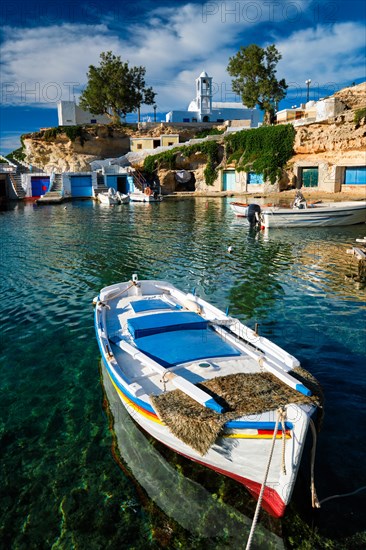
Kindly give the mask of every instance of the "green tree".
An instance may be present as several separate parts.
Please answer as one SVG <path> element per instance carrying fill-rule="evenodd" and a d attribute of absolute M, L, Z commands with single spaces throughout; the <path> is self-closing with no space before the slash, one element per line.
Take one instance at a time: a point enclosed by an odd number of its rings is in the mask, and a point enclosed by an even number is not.
<path fill-rule="evenodd" d="M 150 104 L 154 102 L 155 94 L 151 88 L 145 88 L 145 75 L 146 69 L 143 67 L 129 67 L 128 62 L 123 62 L 120 57 L 113 55 L 111 51 L 100 53 L 100 63 L 98 67 L 91 65 L 87 74 L 88 80 L 87 85 L 80 98 L 79 104 L 84 109 L 96 114 L 104 114 L 108 116 L 115 122 L 119 122 L 121 116 L 125 117 L 129 113 L 137 110 L 140 114 L 140 105 L 145 103 Z"/>
<path fill-rule="evenodd" d="M 242 101 L 248 108 L 254 108 L 257 104 L 260 109 L 264 111 L 264 124 L 271 124 L 277 104 L 281 100 L 286 96 L 286 90 L 288 87 L 284 79 L 277 80 L 276 75 L 276 66 L 278 62 L 282 57 L 274 45 L 271 45 L 266 48 L 262 48 L 255 44 L 252 44 L 246 47 L 241 47 L 238 53 L 229 59 L 229 63 L 227 69 L 228 73 L 235 79 L 232 82 L 232 89 L 241 96 Z"/>
<path fill-rule="evenodd" d="M 133 83 L 132 86 L 135 92 L 136 102 L 136 107 L 132 110 L 137 110 L 138 114 L 138 120 L 140 123 L 140 110 L 142 104 L 150 105 L 154 104 L 156 94 L 151 87 L 146 88 L 145 81 L 145 75 L 146 71 L 144 67 L 134 67 L 132 70 Z"/>

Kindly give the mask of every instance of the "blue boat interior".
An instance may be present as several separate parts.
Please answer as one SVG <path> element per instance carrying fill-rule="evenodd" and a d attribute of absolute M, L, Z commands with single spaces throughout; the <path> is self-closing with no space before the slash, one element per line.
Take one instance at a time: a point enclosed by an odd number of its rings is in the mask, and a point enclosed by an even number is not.
<path fill-rule="evenodd" d="M 206 329 L 209 322 L 194 312 L 173 312 L 171 313 L 164 313 L 147 315 L 139 317 L 135 317 L 128 320 L 128 330 L 135 340 L 147 336 L 168 332 L 184 330 L 184 329 L 199 330 Z"/>
<path fill-rule="evenodd" d="M 155 314 L 129 319 L 128 327 L 138 349 L 165 367 L 170 367 L 178 364 L 207 358 L 239 356 L 241 351 L 223 340 L 213 329 L 208 326 L 208 321 L 193 312 L 174 312 L 168 313 Z"/>
<path fill-rule="evenodd" d="M 170 304 L 162 299 L 157 298 L 155 299 L 144 299 L 131 302 L 131 306 L 134 312 L 137 313 L 154 310 L 163 310 L 161 309 L 169 310 L 173 310 L 182 309 L 182 306 Z"/>

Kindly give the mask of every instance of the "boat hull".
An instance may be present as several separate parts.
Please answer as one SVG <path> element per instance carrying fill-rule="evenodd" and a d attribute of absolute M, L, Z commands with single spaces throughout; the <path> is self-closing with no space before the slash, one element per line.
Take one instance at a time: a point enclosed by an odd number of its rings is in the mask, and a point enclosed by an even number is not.
<path fill-rule="evenodd" d="M 261 212 L 261 226 L 263 229 L 276 227 L 280 228 L 289 227 L 320 227 L 345 226 L 358 224 L 366 222 L 366 201 L 348 201 L 350 202 L 313 205 L 303 209 L 279 208 L 264 208 Z M 248 206 L 238 203 L 231 203 L 230 206 L 236 216 L 247 219 Z"/>
<path fill-rule="evenodd" d="M 106 193 L 99 193 L 98 197 L 98 201 L 103 205 L 110 206 L 114 205 L 118 205 L 119 203 L 118 199 L 112 196 L 110 196 Z"/>
<path fill-rule="evenodd" d="M 262 211 L 262 224 L 264 228 L 283 227 L 320 227 L 343 226 L 353 225 L 366 222 L 366 203 L 357 204 L 345 204 L 338 207 L 336 202 L 334 206 L 320 207 L 316 207 L 296 210 L 284 209 L 274 209 Z"/>
<path fill-rule="evenodd" d="M 135 202 L 153 203 L 160 202 L 162 201 L 162 197 L 159 195 L 155 196 L 155 194 L 147 195 L 145 193 L 139 192 L 141 193 L 130 193 L 130 201 Z"/>
<path fill-rule="evenodd" d="M 132 418 L 149 434 L 175 452 L 193 461 L 235 480 L 244 486 L 256 500 L 259 496 L 271 444 L 271 439 L 236 439 L 229 442 L 221 438 L 213 448 L 203 457 L 176 438 L 169 431 L 151 412 L 138 406 L 116 383 L 116 379 L 111 371 L 107 361 L 103 358 L 104 365 L 123 405 Z M 276 441 L 274 453 L 269 474 L 269 480 L 264 490 L 262 506 L 271 516 L 279 518 L 283 516 L 291 496 L 301 459 L 303 445 L 298 443 L 304 441 L 308 427 L 308 418 L 297 408 L 292 411 L 292 419 L 296 421 L 297 428 L 292 435 L 291 440 L 286 440 L 285 463 L 289 466 L 287 475 L 277 475 L 281 471 L 282 447 L 280 440 Z M 225 452 L 230 457 L 226 459 Z"/>

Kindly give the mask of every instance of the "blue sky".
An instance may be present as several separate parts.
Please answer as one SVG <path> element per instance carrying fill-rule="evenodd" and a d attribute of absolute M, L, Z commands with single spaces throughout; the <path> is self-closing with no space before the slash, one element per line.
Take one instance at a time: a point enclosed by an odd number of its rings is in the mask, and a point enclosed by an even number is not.
<path fill-rule="evenodd" d="M 231 93 L 231 80 L 226 71 L 228 60 L 240 47 L 255 43 L 263 47 L 274 42 L 283 57 L 278 66 L 277 77 L 286 79 L 289 86 L 287 97 L 279 107 L 298 105 L 306 100 L 305 80 L 311 78 L 310 99 L 316 100 L 343 87 L 366 80 L 365 52 L 366 42 L 366 3 L 362 0 L 251 0 L 194 2 L 176 2 L 141 0 L 120 3 L 109 0 L 76 3 L 72 0 L 4 1 L 0 10 L 2 27 L 1 42 L 1 80 L 2 98 L 0 110 L 1 152 L 6 153 L 18 147 L 20 134 L 57 125 L 57 100 L 77 98 L 85 83 L 89 64 L 98 64 L 100 52 L 111 50 L 132 65 L 146 66 L 147 83 L 157 92 L 158 119 L 165 119 L 165 113 L 172 109 L 185 109 L 194 96 L 194 79 L 205 69 L 213 78 L 216 101 L 240 100 Z M 148 107 L 143 116 L 148 116 Z"/>

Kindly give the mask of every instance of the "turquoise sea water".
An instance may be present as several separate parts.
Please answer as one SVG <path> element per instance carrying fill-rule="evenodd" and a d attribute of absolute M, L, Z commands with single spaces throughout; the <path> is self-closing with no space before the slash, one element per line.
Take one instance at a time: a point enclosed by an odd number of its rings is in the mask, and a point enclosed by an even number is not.
<path fill-rule="evenodd" d="M 109 208 L 86 201 L 39 207 L 28 204 L 12 205 L 0 212 L 0 377 L 1 397 L 0 420 L 1 481 L 0 548 L 23 549 L 120 548 L 196 548 L 232 546 L 235 527 L 222 525 L 222 535 L 189 529 L 190 522 L 169 513 L 169 505 L 154 504 L 146 488 L 133 477 L 126 457 L 121 469 L 113 458 L 111 435 L 99 367 L 99 353 L 94 334 L 92 300 L 102 286 L 128 279 L 136 272 L 142 278 L 166 279 L 185 291 L 195 288 L 198 294 L 252 326 L 258 321 L 260 332 L 299 358 L 303 366 L 319 379 L 326 394 L 326 415 L 319 439 L 316 466 L 316 485 L 320 501 L 333 494 L 350 493 L 366 484 L 364 465 L 366 457 L 365 292 L 344 277 L 358 269 L 346 249 L 366 233 L 366 226 L 303 230 L 273 230 L 267 235 L 251 233 L 230 211 L 227 199 L 185 199 L 153 205 L 135 204 Z M 364 548 L 366 544 L 366 490 L 345 498 L 328 501 L 316 512 L 311 511 L 306 471 L 299 476 L 293 500 L 282 523 L 263 518 L 264 524 L 282 538 L 287 548 Z M 250 516 L 255 508 L 240 486 L 176 458 L 158 447 L 159 453 L 173 463 L 173 468 L 207 487 L 214 497 Z M 184 508 L 188 511 L 195 497 L 185 495 Z"/>

